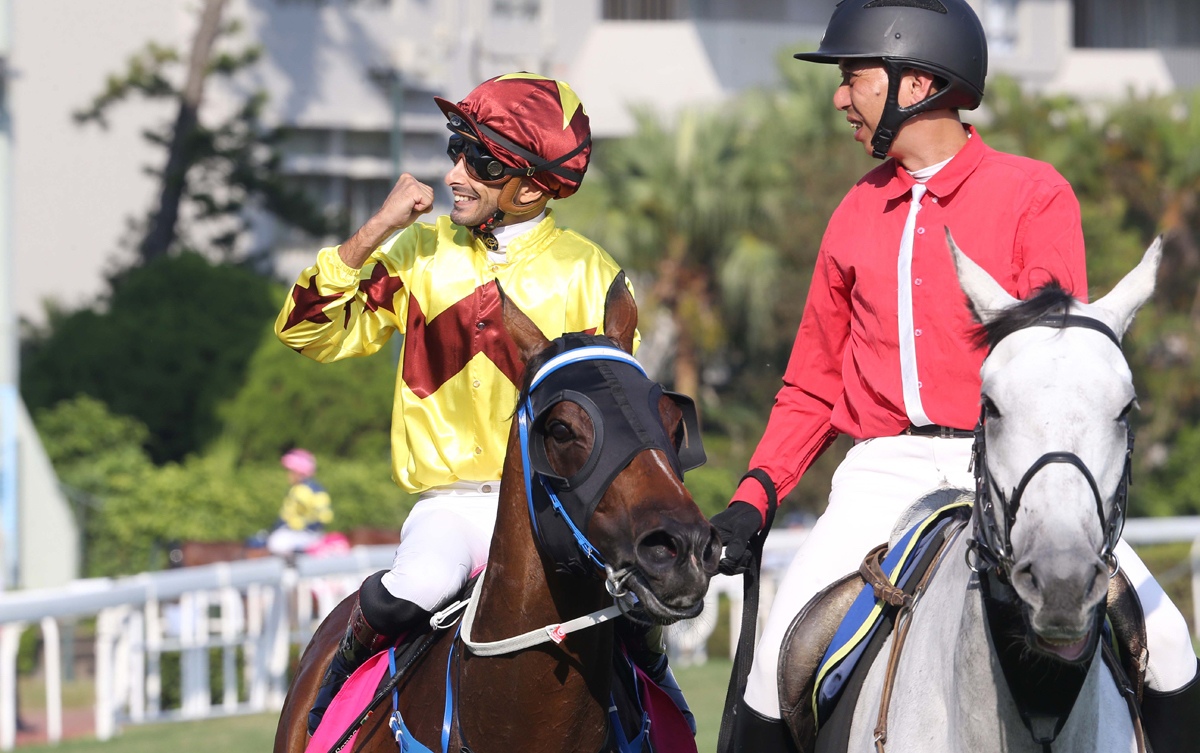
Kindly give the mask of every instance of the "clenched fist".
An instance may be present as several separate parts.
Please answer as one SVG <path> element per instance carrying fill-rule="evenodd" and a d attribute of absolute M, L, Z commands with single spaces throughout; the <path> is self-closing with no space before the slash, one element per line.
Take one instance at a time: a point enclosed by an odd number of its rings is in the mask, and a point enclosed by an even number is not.
<path fill-rule="evenodd" d="M 431 187 L 422 183 L 406 172 L 399 179 L 388 195 L 379 211 L 360 228 L 357 233 L 339 248 L 339 257 L 349 266 L 356 269 L 361 268 L 374 249 L 391 234 L 408 227 L 421 215 L 430 211 L 433 205 L 434 193 Z"/>
<path fill-rule="evenodd" d="M 375 217 L 389 229 L 389 233 L 409 226 L 421 215 L 428 212 L 432 207 L 435 193 L 431 187 L 418 181 L 411 174 L 403 173 L 392 189 Z"/>

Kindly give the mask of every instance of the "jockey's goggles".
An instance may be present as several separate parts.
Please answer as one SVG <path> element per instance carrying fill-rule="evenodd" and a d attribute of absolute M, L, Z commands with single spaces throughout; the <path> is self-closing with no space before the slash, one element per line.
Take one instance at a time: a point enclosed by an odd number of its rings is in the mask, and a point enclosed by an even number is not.
<path fill-rule="evenodd" d="M 446 128 L 452 132 L 447 148 L 447 154 L 455 163 L 462 155 L 468 170 L 474 178 L 483 182 L 496 182 L 512 176 L 531 176 L 538 172 L 548 172 L 560 178 L 581 183 L 583 175 L 560 166 L 582 151 L 591 141 L 590 135 L 568 153 L 552 160 L 546 160 L 518 145 L 483 124 L 472 124 L 457 115 L 451 114 Z M 532 166 L 523 168 L 509 166 L 487 152 L 479 130 L 501 147 L 530 162 Z"/>
<path fill-rule="evenodd" d="M 462 157 L 468 172 L 473 178 L 482 182 L 490 182 L 499 181 L 513 175 L 524 174 L 525 170 L 507 166 L 488 152 L 477 135 L 472 132 L 469 125 L 455 115 L 446 126 L 451 132 L 447 148 L 447 154 L 453 162 L 457 162 Z"/>

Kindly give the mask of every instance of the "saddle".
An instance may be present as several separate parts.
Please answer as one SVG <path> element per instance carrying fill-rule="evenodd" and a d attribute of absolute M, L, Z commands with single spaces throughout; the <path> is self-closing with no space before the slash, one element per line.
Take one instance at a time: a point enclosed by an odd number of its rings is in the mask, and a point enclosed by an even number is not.
<path fill-rule="evenodd" d="M 845 750 L 858 693 L 871 665 L 890 633 L 899 608 L 926 582 L 930 568 L 953 536 L 944 534 L 906 574 L 903 588 L 890 585 L 883 564 L 889 547 L 886 543 L 870 552 L 857 573 L 849 573 L 816 595 L 796 616 L 786 633 L 781 649 L 778 672 L 781 713 L 799 753 Z M 1135 588 L 1122 570 L 1110 579 L 1107 602 L 1107 616 L 1113 642 L 1103 650 L 1118 683 L 1130 689 L 1141 703 L 1147 658 L 1144 615 Z M 838 666 L 844 675 L 834 709 L 819 727 L 814 699 L 830 647 L 845 628 L 843 621 L 861 596 L 868 593 L 882 606 L 874 626 L 855 625 L 857 632 L 870 631 L 854 654 L 854 667 Z"/>
<path fill-rule="evenodd" d="M 609 720 L 609 736 L 601 753 L 696 753 L 695 743 L 686 720 L 673 699 L 653 682 L 639 664 L 648 648 L 626 643 L 633 630 L 618 630 L 614 644 Z M 450 606 L 433 616 L 440 628 L 426 626 L 399 637 L 393 645 L 368 660 L 352 674 L 330 704 L 320 725 L 306 747 L 306 753 L 326 753 L 379 692 L 383 690 L 397 673 L 401 674 L 421 660 L 425 650 L 438 633 L 459 628 L 462 611 Z M 378 708 L 391 715 L 389 723 L 401 753 L 432 753 L 432 749 L 416 739 L 407 728 L 401 715 L 396 712 L 397 695 L 393 691 L 391 699 Z M 465 603 L 481 575 L 477 571 L 451 601 L 452 605 Z M 447 686 L 430 690 L 452 696 L 457 690 L 450 681 L 452 675 L 447 671 Z M 461 646 L 449 656 L 452 662 L 467 647 Z M 350 750 L 356 737 L 356 732 L 343 749 Z M 444 724 L 456 723 L 456 717 L 448 716 Z M 447 706 L 447 714 L 456 704 Z"/>

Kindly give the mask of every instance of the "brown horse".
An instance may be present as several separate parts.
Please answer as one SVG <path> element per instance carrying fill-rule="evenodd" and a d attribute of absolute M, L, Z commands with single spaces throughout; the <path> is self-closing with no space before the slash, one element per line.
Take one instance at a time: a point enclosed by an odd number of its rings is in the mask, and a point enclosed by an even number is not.
<path fill-rule="evenodd" d="M 399 708 L 412 735 L 433 750 L 440 750 L 448 656 L 458 647 L 457 679 L 458 714 L 450 736 L 449 751 L 468 748 L 474 753 L 575 751 L 594 753 L 606 745 L 613 651 L 612 622 L 569 634 L 561 644 L 549 644 L 494 658 L 473 655 L 445 631 L 400 685 Z M 606 489 L 586 530 L 591 541 L 612 568 L 629 568 L 636 574 L 628 581 L 650 617 L 664 624 L 699 613 L 710 576 L 715 574 L 721 547 L 714 528 L 704 518 L 661 450 L 641 450 Z M 528 510 L 517 421 L 512 422 L 500 492 L 499 510 L 472 637 L 476 641 L 497 641 L 592 612 L 613 604 L 602 580 L 561 573 L 538 546 Z M 325 669 L 345 629 L 353 599 L 347 599 L 324 621 L 303 655 L 280 717 L 274 750 L 278 753 L 302 753 L 307 742 L 306 717 Z M 578 404 L 565 401 L 554 406 L 543 425 L 554 428 L 541 439 L 554 472 L 569 479 L 589 458 L 595 434 L 589 416 Z M 625 352 L 631 352 L 638 312 L 621 276 L 607 294 L 604 334 Z M 504 324 L 531 372 L 550 344 L 534 323 L 505 298 L 503 306 Z M 353 750 L 394 752 L 397 747 L 387 723 L 392 705 L 387 701 L 364 723 Z M 676 404 L 664 396 L 657 408 L 668 437 L 676 436 L 683 416 Z"/>

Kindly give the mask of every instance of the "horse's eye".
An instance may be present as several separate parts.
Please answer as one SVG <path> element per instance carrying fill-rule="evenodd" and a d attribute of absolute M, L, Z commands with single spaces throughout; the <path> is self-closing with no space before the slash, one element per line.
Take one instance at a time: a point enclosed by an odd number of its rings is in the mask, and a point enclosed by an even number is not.
<path fill-rule="evenodd" d="M 574 438 L 574 434 L 566 424 L 560 421 L 555 421 L 546 428 L 550 437 L 560 443 L 565 443 Z"/>
<path fill-rule="evenodd" d="M 1123 408 L 1118 417 L 1118 421 L 1126 419 L 1134 408 L 1139 408 L 1136 398 L 1132 400 Z"/>
<path fill-rule="evenodd" d="M 991 399 L 991 398 L 985 395 L 981 398 L 985 416 L 989 418 L 1000 418 L 1001 415 L 995 404 Z"/>

